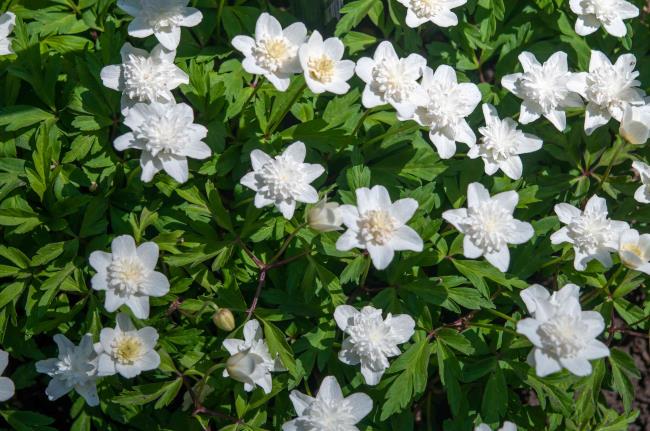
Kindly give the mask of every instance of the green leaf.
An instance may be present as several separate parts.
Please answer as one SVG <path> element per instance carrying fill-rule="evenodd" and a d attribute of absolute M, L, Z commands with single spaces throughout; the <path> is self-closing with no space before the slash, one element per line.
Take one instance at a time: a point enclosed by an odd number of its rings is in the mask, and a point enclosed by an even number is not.
<path fill-rule="evenodd" d="M 38 123 L 54 119 L 54 115 L 36 107 L 23 105 L 17 105 L 0 109 L 0 126 L 5 126 L 7 131 L 16 131 L 23 128 L 31 126 Z"/>

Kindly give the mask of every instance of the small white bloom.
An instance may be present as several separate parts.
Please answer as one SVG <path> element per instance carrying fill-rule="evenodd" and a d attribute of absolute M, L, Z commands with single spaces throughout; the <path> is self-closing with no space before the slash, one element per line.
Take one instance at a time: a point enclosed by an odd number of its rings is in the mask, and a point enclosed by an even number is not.
<path fill-rule="evenodd" d="M 344 398 L 340 385 L 334 376 L 328 376 L 323 379 L 316 397 L 312 397 L 295 390 L 291 391 L 290 398 L 298 417 L 282 425 L 282 431 L 360 431 L 355 425 L 371 412 L 373 404 L 372 399 L 364 393 L 354 393 Z"/>
<path fill-rule="evenodd" d="M 644 234 L 640 235 L 635 229 L 629 229 L 620 235 L 618 251 L 621 262 L 627 267 L 650 275 L 650 234 Z"/>
<path fill-rule="evenodd" d="M 335 202 L 328 202 L 325 197 L 309 210 L 308 215 L 308 223 L 311 228 L 317 231 L 326 232 L 340 230 L 343 221 L 339 211 L 339 204 Z"/>
<path fill-rule="evenodd" d="M 626 108 L 631 105 L 639 106 L 644 104 L 644 92 L 639 88 L 640 82 L 636 79 L 640 73 L 635 71 L 636 63 L 636 57 L 632 54 L 622 54 L 613 65 L 604 53 L 592 49 L 589 67 L 589 72 L 574 73 L 567 83 L 569 89 L 578 93 L 588 102 L 586 107 L 584 129 L 588 136 L 598 128 L 607 124 L 612 117 L 618 121 L 622 120 Z"/>
<path fill-rule="evenodd" d="M 398 346 L 406 342 L 413 336 L 415 323 L 411 316 L 404 314 L 392 316 L 389 312 L 386 319 L 382 319 L 382 310 L 367 305 L 358 312 L 354 307 L 347 305 L 341 305 L 335 308 L 334 317 L 338 326 L 347 336 L 343 341 L 338 357 L 344 363 L 350 365 L 360 364 L 363 377 L 367 385 L 378 385 L 385 371 L 390 366 L 388 358 L 402 354 Z"/>
<path fill-rule="evenodd" d="M 505 421 L 502 427 L 497 430 L 498 431 L 517 431 L 516 423 L 515 425 L 514 423 L 507 421 Z M 481 424 L 473 429 L 475 430 L 473 431 L 492 431 L 490 427 L 486 424 Z"/>
<path fill-rule="evenodd" d="M 621 121 L 620 132 L 621 136 L 629 142 L 635 145 L 642 145 L 646 143 L 650 137 L 650 103 L 646 103 L 645 105 L 639 106 L 628 105 L 625 110 Z"/>
<path fill-rule="evenodd" d="M 502 192 L 491 197 L 487 189 L 481 183 L 469 183 L 467 194 L 467 208 L 454 209 L 443 212 L 442 217 L 465 235 L 463 242 L 463 255 L 471 260 L 485 255 L 486 260 L 502 272 L 506 272 L 510 262 L 510 256 L 508 244 L 523 244 L 532 238 L 534 231 L 531 224 L 517 220 L 513 216 L 519 197 L 516 191 Z"/>
<path fill-rule="evenodd" d="M 160 43 L 150 52 L 134 47 L 127 42 L 123 46 L 121 50 L 122 64 L 118 65 L 110 65 L 103 68 L 101 72 L 101 79 L 106 87 L 123 92 L 121 104 L 122 114 L 126 115 L 130 107 L 139 102 L 147 103 L 154 102 L 176 102 L 171 91 L 180 85 L 189 83 L 189 76 L 174 64 L 175 51 L 167 51 Z"/>
<path fill-rule="evenodd" d="M 397 0 L 402 4 L 408 8 L 406 18 L 406 24 L 411 28 L 415 28 L 429 21 L 441 27 L 450 27 L 458 24 L 458 18 L 450 9 L 466 4 L 467 0 Z"/>
<path fill-rule="evenodd" d="M 314 31 L 307 42 L 300 46 L 299 51 L 299 59 L 304 75 L 306 83 L 312 92 L 318 94 L 328 91 L 337 94 L 344 94 L 349 91 L 350 86 L 347 82 L 354 74 L 355 63 L 350 60 L 342 60 L 344 49 L 343 41 L 335 37 L 331 37 L 324 41 L 321 35 L 318 31 Z"/>
<path fill-rule="evenodd" d="M 642 162 L 638 161 L 633 161 L 632 166 L 639 174 L 642 184 L 636 191 L 634 196 L 635 200 L 641 203 L 650 203 L 650 166 Z"/>
<path fill-rule="evenodd" d="M 481 92 L 474 83 L 458 83 L 455 70 L 451 67 L 446 65 L 440 65 L 435 72 L 429 67 L 424 68 L 421 86 L 426 97 L 425 103 L 417 107 L 414 113 L 414 118 L 419 124 L 430 128 L 429 135 L 430 139 L 435 146 L 441 158 L 446 159 L 451 158 L 456 152 L 456 141 L 464 143 L 471 147 L 476 143 L 476 136 L 465 119 L 472 113 L 481 100 Z"/>
<path fill-rule="evenodd" d="M 625 230 L 629 229 L 629 225 L 625 222 L 607 219 L 608 212 L 606 200 L 595 195 L 590 198 L 585 207 L 584 211 L 566 203 L 555 204 L 554 210 L 561 222 L 567 224 L 551 236 L 551 244 L 559 244 L 567 242 L 573 244 L 575 253 L 574 264 L 575 270 L 584 271 L 589 261 L 596 259 L 606 267 L 610 267 L 612 263 L 610 253 L 617 251 L 620 234 Z"/>
<path fill-rule="evenodd" d="M 257 386 L 261 387 L 266 394 L 272 393 L 272 378 L 270 372 L 286 371 L 278 357 L 274 360 L 271 356 L 268 346 L 263 337 L 263 332 L 258 320 L 252 319 L 245 323 L 243 330 L 244 340 L 238 339 L 227 339 L 223 340 L 223 346 L 231 355 L 227 362 L 227 366 L 223 373 L 223 377 L 230 377 L 237 381 L 244 383 L 244 391 L 251 392 Z"/>
<path fill-rule="evenodd" d="M 96 387 L 96 382 L 98 378 L 97 369 L 97 356 L 91 335 L 87 334 L 82 337 L 79 346 L 75 346 L 68 338 L 61 334 L 57 334 L 53 337 L 59 351 L 58 357 L 39 361 L 36 364 L 36 370 L 40 373 L 45 373 L 52 378 L 45 392 L 49 400 L 53 401 L 63 396 L 73 389 L 84 398 L 88 406 L 97 406 L 99 402 Z"/>
<path fill-rule="evenodd" d="M 484 162 L 486 175 L 492 175 L 500 169 L 509 177 L 515 180 L 521 178 L 523 167 L 519 154 L 530 153 L 538 150 L 542 147 L 543 141 L 534 135 L 524 133 L 517 129 L 517 123 L 510 118 L 501 120 L 495 107 L 489 104 L 483 104 L 483 112 L 486 125 L 478 129 L 482 137 L 479 145 L 472 146 L 467 155 L 473 159 L 481 157 Z"/>
<path fill-rule="evenodd" d="M 16 16 L 11 12 L 6 12 L 0 16 L 0 55 L 6 55 L 13 54 L 14 52 L 11 46 L 12 42 L 12 38 L 9 37 L 15 25 Z"/>
<path fill-rule="evenodd" d="M 124 313 L 118 313 L 115 328 L 103 328 L 100 333 L 100 342 L 102 350 L 99 354 L 98 363 L 98 373 L 101 377 L 118 373 L 126 378 L 133 378 L 142 372 L 156 369 L 160 364 L 160 356 L 154 349 L 159 336 L 155 328 L 147 326 L 139 330 L 135 328 L 128 315 Z"/>
<path fill-rule="evenodd" d="M 394 251 L 410 250 L 420 253 L 423 249 L 423 241 L 415 230 L 406 225 L 407 221 L 411 219 L 418 207 L 418 202 L 411 198 L 402 199 L 392 203 L 389 194 L 385 187 L 378 185 L 371 189 L 365 188 L 356 189 L 357 205 L 343 205 L 338 208 L 344 224 L 349 229 L 340 236 L 336 243 L 336 248 L 340 251 L 347 251 L 353 248 L 366 249 L 370 255 L 373 265 L 378 269 L 385 269 L 394 258 Z"/>
<path fill-rule="evenodd" d="M 427 98 L 423 89 L 417 81 L 421 77 L 427 61 L 419 54 L 411 54 L 406 58 L 399 58 L 390 41 L 383 41 L 378 46 L 372 58 L 364 57 L 358 60 L 355 70 L 356 74 L 366 83 L 362 98 L 363 107 L 370 108 L 390 103 L 397 111 L 398 119 L 403 121 L 411 118 L 417 106 L 426 104 Z"/>
<path fill-rule="evenodd" d="M 628 1 L 622 0 L 570 0 L 570 7 L 572 11 L 578 15 L 575 25 L 575 30 L 578 35 L 585 36 L 593 33 L 603 26 L 610 35 L 617 37 L 624 37 L 628 32 L 623 20 L 639 16 L 639 9 Z"/>
<path fill-rule="evenodd" d="M 187 181 L 189 174 L 187 158 L 202 159 L 210 157 L 212 151 L 202 140 L 206 138 L 208 130 L 204 126 L 194 123 L 194 113 L 191 107 L 183 103 L 179 104 L 154 102 L 150 104 L 136 103 L 127 113 L 124 122 L 132 131 L 117 138 L 114 142 L 114 146 L 119 152 L 130 148 L 142 150 L 140 161 L 142 169 L 141 180 L 148 183 L 158 171 L 164 170 L 179 183 Z"/>
<path fill-rule="evenodd" d="M 250 155 L 253 171 L 248 173 L 241 178 L 240 183 L 256 192 L 254 204 L 258 208 L 273 204 L 283 215 L 287 219 L 292 219 L 297 202 L 314 203 L 318 202 L 318 192 L 309 184 L 324 173 L 324 169 L 321 165 L 304 163 L 306 148 L 303 142 L 297 141 L 286 148 L 282 154 L 272 158 L 261 150 L 253 150 Z"/>
<path fill-rule="evenodd" d="M 595 338 L 602 333 L 605 327 L 604 318 L 596 311 L 582 311 L 579 300 L 579 287 L 568 283 L 559 291 L 552 294 L 540 295 L 539 290 L 546 290 L 538 284 L 522 291 L 522 299 L 529 289 L 533 288 L 536 292 L 528 295 L 528 301 L 534 304 L 532 309 L 526 304 L 532 317 L 520 320 L 517 324 L 517 332 L 527 337 L 534 346 L 528 358 L 529 363 L 535 367 L 537 376 L 543 377 L 559 371 L 564 367 L 577 376 L 585 376 L 591 374 L 592 367 L 589 361 L 609 356 L 609 350 L 606 345 Z"/>
<path fill-rule="evenodd" d="M 202 21 L 202 14 L 197 8 L 187 7 L 189 0 L 118 0 L 117 5 L 128 14 L 134 17 L 128 27 L 128 34 L 133 37 L 144 38 L 154 35 L 161 44 L 169 50 L 174 50 L 178 47 L 181 36 L 181 27 L 194 27 Z"/>
<path fill-rule="evenodd" d="M 560 132 L 566 128 L 566 116 L 564 109 L 569 108 L 582 107 L 583 103 L 578 94 L 571 92 L 566 83 L 572 74 L 568 71 L 567 54 L 563 52 L 555 52 L 542 66 L 531 52 L 522 52 L 518 57 L 524 72 L 507 75 L 502 78 L 501 84 L 512 93 L 523 100 L 520 111 L 519 122 L 523 124 L 528 124 L 543 116 L 551 122 Z"/>
<path fill-rule="evenodd" d="M 279 91 L 284 91 L 289 87 L 290 79 L 294 74 L 302 72 L 298 55 L 299 47 L 305 42 L 307 30 L 304 24 L 300 22 L 292 24 L 283 30 L 281 25 L 277 19 L 267 13 L 262 13 L 256 22 L 255 38 L 241 35 L 233 38 L 232 45 L 245 56 L 242 66 L 248 73 L 265 76 Z"/>
<path fill-rule="evenodd" d="M 91 280 L 91 285 L 94 290 L 105 291 L 105 307 L 108 312 L 115 312 L 122 304 L 127 305 L 138 319 L 147 319 L 149 315 L 149 296 L 160 297 L 168 293 L 170 286 L 167 276 L 154 270 L 157 263 L 159 250 L 157 244 L 153 242 L 146 242 L 137 247 L 133 238 L 127 234 L 115 238 L 111 245 L 111 253 L 100 251 L 93 251 L 89 258 L 89 263 L 97 272 Z"/>
<path fill-rule="evenodd" d="M 14 396 L 15 390 L 15 386 L 12 380 L 8 377 L 0 376 L 0 402 L 4 402 Z M 3 374 L 8 364 L 9 358 L 9 354 L 5 351 L 0 349 L 0 375 Z"/>

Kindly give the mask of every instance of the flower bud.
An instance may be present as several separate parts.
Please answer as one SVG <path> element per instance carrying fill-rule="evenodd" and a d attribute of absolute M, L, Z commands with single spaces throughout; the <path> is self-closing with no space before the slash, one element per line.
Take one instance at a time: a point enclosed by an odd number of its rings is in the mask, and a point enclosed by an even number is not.
<path fill-rule="evenodd" d="M 636 145 L 642 145 L 647 141 L 650 136 L 650 103 L 643 106 L 628 106 L 625 111 L 621 121 L 620 134 L 629 142 Z"/>
<path fill-rule="evenodd" d="M 335 202 L 327 202 L 326 199 L 323 199 L 314 206 L 308 211 L 308 223 L 311 228 L 318 231 L 323 232 L 335 231 L 340 229 L 342 224 L 342 219 L 339 210 L 339 204 Z"/>
<path fill-rule="evenodd" d="M 251 381 L 251 376 L 255 370 L 257 364 L 264 361 L 257 355 L 249 352 L 248 350 L 237 353 L 229 358 L 226 363 L 226 370 L 229 376 L 235 380 L 245 383 Z"/>
<path fill-rule="evenodd" d="M 220 308 L 212 317 L 213 323 L 220 329 L 229 332 L 235 329 L 235 325 L 236 325 L 234 317 L 232 313 L 229 309 L 225 308 Z"/>

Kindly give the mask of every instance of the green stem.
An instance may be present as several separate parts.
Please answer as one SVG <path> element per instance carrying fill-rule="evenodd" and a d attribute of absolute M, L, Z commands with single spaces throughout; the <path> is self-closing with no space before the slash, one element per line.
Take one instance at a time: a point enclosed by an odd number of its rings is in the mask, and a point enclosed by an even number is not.
<path fill-rule="evenodd" d="M 269 127 L 265 133 L 265 136 L 269 136 L 275 132 L 275 131 L 280 125 L 286 116 L 290 111 L 292 107 L 301 96 L 307 87 L 307 83 L 305 82 L 296 93 L 290 102 L 284 110 L 282 114 L 274 124 L 270 127 Z"/>
<path fill-rule="evenodd" d="M 420 127 L 417 123 L 413 122 L 406 122 L 400 126 L 396 128 L 392 128 L 383 134 L 376 137 L 368 141 L 364 145 L 364 147 L 368 147 L 378 142 L 380 142 L 388 138 L 400 133 L 418 129 Z"/>
<path fill-rule="evenodd" d="M 358 121 L 352 133 L 353 136 L 357 134 L 357 133 L 361 128 L 365 120 L 375 108 L 371 108 L 366 110 Z"/>
<path fill-rule="evenodd" d="M 220 0 L 219 3 L 218 10 L 217 8 L 216 21 L 217 25 L 216 30 L 216 39 L 219 40 L 221 27 L 222 27 L 222 17 L 223 9 L 225 4 L 225 0 Z"/>
<path fill-rule="evenodd" d="M 255 86 L 252 93 L 251 93 L 242 106 L 242 109 L 244 109 L 257 93 L 263 84 L 265 80 L 265 76 L 259 76 L 259 77 L 256 83 L 254 83 Z"/>
<path fill-rule="evenodd" d="M 282 255 L 286 250 L 292 240 L 294 239 L 301 229 L 305 227 L 307 223 L 303 223 L 297 227 L 287 238 L 283 244 L 280 249 L 271 259 L 268 264 L 273 264 L 276 260 L 282 256 Z"/>
<path fill-rule="evenodd" d="M 493 309 L 484 308 L 484 312 L 485 311 L 498 317 L 503 318 L 503 319 L 511 322 L 516 323 L 517 321 L 516 319 L 503 313 Z"/>
<path fill-rule="evenodd" d="M 601 178 L 599 183 L 594 193 L 595 194 L 602 189 L 603 185 L 607 180 L 613 168 L 613 166 L 619 154 L 625 145 L 623 141 L 620 145 L 618 145 L 612 157 L 611 158 L 609 163 L 604 174 Z"/>
<path fill-rule="evenodd" d="M 493 330 L 508 333 L 514 335 L 519 335 L 518 333 L 511 329 L 499 326 L 498 325 L 486 324 L 475 322 L 469 322 L 468 325 L 470 327 L 475 327 Z"/>
<path fill-rule="evenodd" d="M 371 263 L 371 259 L 369 255 L 367 255 L 366 258 L 366 263 L 362 277 L 360 281 L 360 285 L 361 289 L 363 289 L 365 285 L 366 281 L 369 271 Z"/>

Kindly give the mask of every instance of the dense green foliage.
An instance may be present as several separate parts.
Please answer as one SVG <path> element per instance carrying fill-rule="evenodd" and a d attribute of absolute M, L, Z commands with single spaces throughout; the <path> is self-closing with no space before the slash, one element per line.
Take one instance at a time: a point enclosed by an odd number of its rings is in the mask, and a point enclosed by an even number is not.
<path fill-rule="evenodd" d="M 545 140 L 542 150 L 524 156 L 524 177 L 516 182 L 501 174 L 484 176 L 482 160 L 469 160 L 463 146 L 453 159 L 442 161 L 416 122 L 399 122 L 389 107 L 366 111 L 361 105 L 362 82 L 354 76 L 350 93 L 340 96 L 311 94 L 299 74 L 282 94 L 266 82 L 256 89 L 229 42 L 235 35 L 253 33 L 256 18 L 265 9 L 286 25 L 296 21 L 345 41 L 347 59 L 371 55 L 379 40 L 391 40 L 401 55 L 420 52 L 432 67 L 447 63 L 459 72 L 459 80 L 477 82 L 486 102 L 496 105 L 502 117 L 517 114 L 521 101 L 500 86 L 501 76 L 521 70 L 516 57 L 524 48 L 543 60 L 558 49 L 568 53 L 571 70 L 586 70 L 592 48 L 614 59 L 626 51 L 636 54 L 643 89 L 650 85 L 650 36 L 647 17 L 627 21 L 631 36 L 619 40 L 600 31 L 586 38 L 575 34 L 568 0 L 471 0 L 457 11 L 461 24 L 446 30 L 427 24 L 416 30 L 404 26 L 405 8 L 394 0 L 346 0 L 339 21 L 307 14 L 294 2 L 199 0 L 190 2 L 204 13 L 203 23 L 184 32 L 175 63 L 190 75 L 190 83 L 176 90 L 177 100 L 193 106 L 197 122 L 207 127 L 212 158 L 190 161 L 190 180 L 181 186 L 162 171 L 148 184 L 140 180 L 139 151 L 116 152 L 112 140 L 128 130 L 121 122 L 119 93 L 103 86 L 98 74 L 105 65 L 120 63 L 119 49 L 126 40 L 150 51 L 156 39 L 129 39 L 125 28 L 131 19 L 110 0 L 3 0 L 0 8 L 17 14 L 12 56 L 0 57 L 0 346 L 10 354 L 9 375 L 17 386 L 15 397 L 0 406 L 0 417 L 15 430 L 199 430 L 276 430 L 295 415 L 288 397 L 290 390 L 316 391 L 323 376 L 335 375 L 346 392 L 365 392 L 373 398 L 374 410 L 360 425 L 360 430 L 469 430 L 480 421 L 495 425 L 510 419 L 522 430 L 625 430 L 635 419 L 633 382 L 640 377 L 630 356 L 616 346 L 624 344 L 627 330 L 648 334 L 650 305 L 642 274 L 614 266 L 609 272 L 594 260 L 585 272 L 574 271 L 571 245 L 552 246 L 548 236 L 561 227 L 552 206 L 563 201 L 580 207 L 594 193 L 607 198 L 611 217 L 648 232 L 650 206 L 640 206 L 632 197 L 639 184 L 630 167 L 632 160 L 650 160 L 648 149 L 627 144 L 619 136 L 616 122 L 585 137 L 583 109 L 569 112 L 569 129 L 561 133 L 543 119 L 523 128 Z M 91 290 L 88 257 L 93 250 L 108 250 L 114 235 L 132 234 L 138 242 L 155 241 L 162 250 L 158 268 L 170 278 L 171 292 L 162 298 L 151 298 L 152 312 L 146 324 L 159 330 L 160 369 L 129 380 L 113 375 L 99 384 L 100 407 L 88 407 L 74 392 L 51 404 L 43 393 L 49 378 L 35 373 L 34 362 L 57 354 L 51 336 L 62 332 L 75 342 L 114 324 L 115 316 L 103 308 L 103 293 Z M 410 224 L 426 242 L 423 253 L 400 252 L 386 271 L 376 271 L 363 251 L 338 252 L 334 246 L 338 232 L 320 234 L 303 226 L 306 205 L 300 205 L 293 220 L 286 221 L 274 207 L 254 208 L 253 193 L 238 182 L 250 168 L 249 152 L 257 147 L 273 155 L 298 139 L 306 143 L 309 162 L 324 165 L 327 171 L 314 184 L 322 196 L 344 203 L 354 203 L 354 189 L 381 183 L 394 199 L 412 197 L 420 206 Z M 570 281 L 582 287 L 584 309 L 600 311 L 608 325 L 603 338 L 612 348 L 611 358 L 595 361 L 593 375 L 579 379 L 566 371 L 541 379 L 526 362 L 531 342 L 514 332 L 516 321 L 527 314 L 518 292 L 534 282 L 556 289 Z M 515 216 L 533 224 L 536 236 L 527 243 L 513 248 L 509 273 L 503 274 L 482 259 L 468 260 L 461 255 L 462 235 L 441 219 L 442 211 L 464 206 L 468 183 L 481 181 L 492 193 L 516 189 L 521 197 Z M 347 366 L 336 359 L 342 337 L 332 317 L 335 306 L 345 303 L 410 314 L 416 321 L 416 333 L 376 388 L 365 385 L 357 367 Z M 288 371 L 273 374 L 273 393 L 243 392 L 242 385 L 210 369 L 229 357 L 220 344 L 228 335 L 212 324 L 213 304 L 233 310 L 239 331 L 258 285 L 260 270 L 245 248 L 265 263 L 280 262 L 267 270 L 255 316 L 262 324 L 271 352 L 279 354 Z M 605 402 L 603 390 L 614 390 L 623 402 L 619 412 Z M 484 122 L 479 108 L 469 119 L 474 130 Z M 317 9 L 310 0 L 301 7 Z"/>

